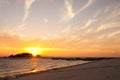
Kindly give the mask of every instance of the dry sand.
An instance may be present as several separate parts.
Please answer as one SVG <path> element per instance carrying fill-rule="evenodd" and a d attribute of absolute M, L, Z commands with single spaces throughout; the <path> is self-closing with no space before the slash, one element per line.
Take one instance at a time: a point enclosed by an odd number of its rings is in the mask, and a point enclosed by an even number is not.
<path fill-rule="evenodd" d="M 65 68 L 55 69 L 46 71 L 33 74 L 24 75 L 18 76 L 16 78 L 8 79 L 5 80 L 120 80 L 120 59 L 108 59 L 110 60 L 105 60 L 95 61 L 79 65 Z"/>

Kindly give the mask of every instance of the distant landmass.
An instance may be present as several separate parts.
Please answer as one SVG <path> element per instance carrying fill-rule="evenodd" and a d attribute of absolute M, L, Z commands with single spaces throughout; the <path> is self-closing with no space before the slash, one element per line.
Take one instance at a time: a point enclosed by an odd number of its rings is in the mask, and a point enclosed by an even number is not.
<path fill-rule="evenodd" d="M 33 55 L 29 53 L 21 53 L 14 55 L 10 55 L 9 58 L 29 58 L 33 57 Z M 42 56 L 38 55 L 36 56 L 34 56 L 38 58 Z"/>
<path fill-rule="evenodd" d="M 38 55 L 33 57 L 37 58 L 42 58 L 56 60 L 63 60 L 74 61 L 78 60 L 89 61 L 99 60 L 108 59 L 114 59 L 114 57 L 43 57 L 39 55 Z M 34 56 L 30 53 L 19 53 L 15 55 L 10 55 L 9 58 L 31 58 Z"/>
<path fill-rule="evenodd" d="M 63 60 L 74 61 L 78 60 L 89 61 L 101 60 L 108 59 L 115 59 L 115 57 L 49 57 L 46 59 L 59 60 Z"/>

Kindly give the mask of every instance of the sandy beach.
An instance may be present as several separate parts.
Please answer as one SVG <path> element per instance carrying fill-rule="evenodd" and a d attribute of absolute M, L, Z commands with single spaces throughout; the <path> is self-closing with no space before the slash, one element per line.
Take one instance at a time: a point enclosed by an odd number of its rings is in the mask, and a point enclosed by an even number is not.
<path fill-rule="evenodd" d="M 110 60 L 105 60 L 95 61 L 83 64 L 70 67 L 56 69 L 40 72 L 32 74 L 20 75 L 17 76 L 13 78 L 5 79 L 3 80 L 120 80 L 120 59 L 108 59 Z"/>

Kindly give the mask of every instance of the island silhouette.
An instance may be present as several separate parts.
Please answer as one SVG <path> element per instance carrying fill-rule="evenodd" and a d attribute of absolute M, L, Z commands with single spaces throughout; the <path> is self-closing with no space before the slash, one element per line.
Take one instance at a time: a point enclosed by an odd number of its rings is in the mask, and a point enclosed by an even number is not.
<path fill-rule="evenodd" d="M 33 57 L 33 55 L 30 53 L 17 53 L 19 54 L 11 55 L 10 54 L 9 58 L 29 58 Z M 39 55 L 38 55 L 34 56 L 34 57 L 38 58 L 42 56 Z"/>

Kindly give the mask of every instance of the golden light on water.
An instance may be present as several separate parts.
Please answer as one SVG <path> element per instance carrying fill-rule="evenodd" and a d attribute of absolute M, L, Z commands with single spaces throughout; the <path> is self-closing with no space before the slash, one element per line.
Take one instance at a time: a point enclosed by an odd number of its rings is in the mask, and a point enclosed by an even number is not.
<path fill-rule="evenodd" d="M 30 72 L 34 73 L 37 72 L 37 71 L 38 70 L 34 69 Z"/>
<path fill-rule="evenodd" d="M 24 51 L 26 51 L 30 53 L 34 56 L 40 55 L 44 49 L 39 47 L 28 47 L 24 49 L 26 50 Z"/>

